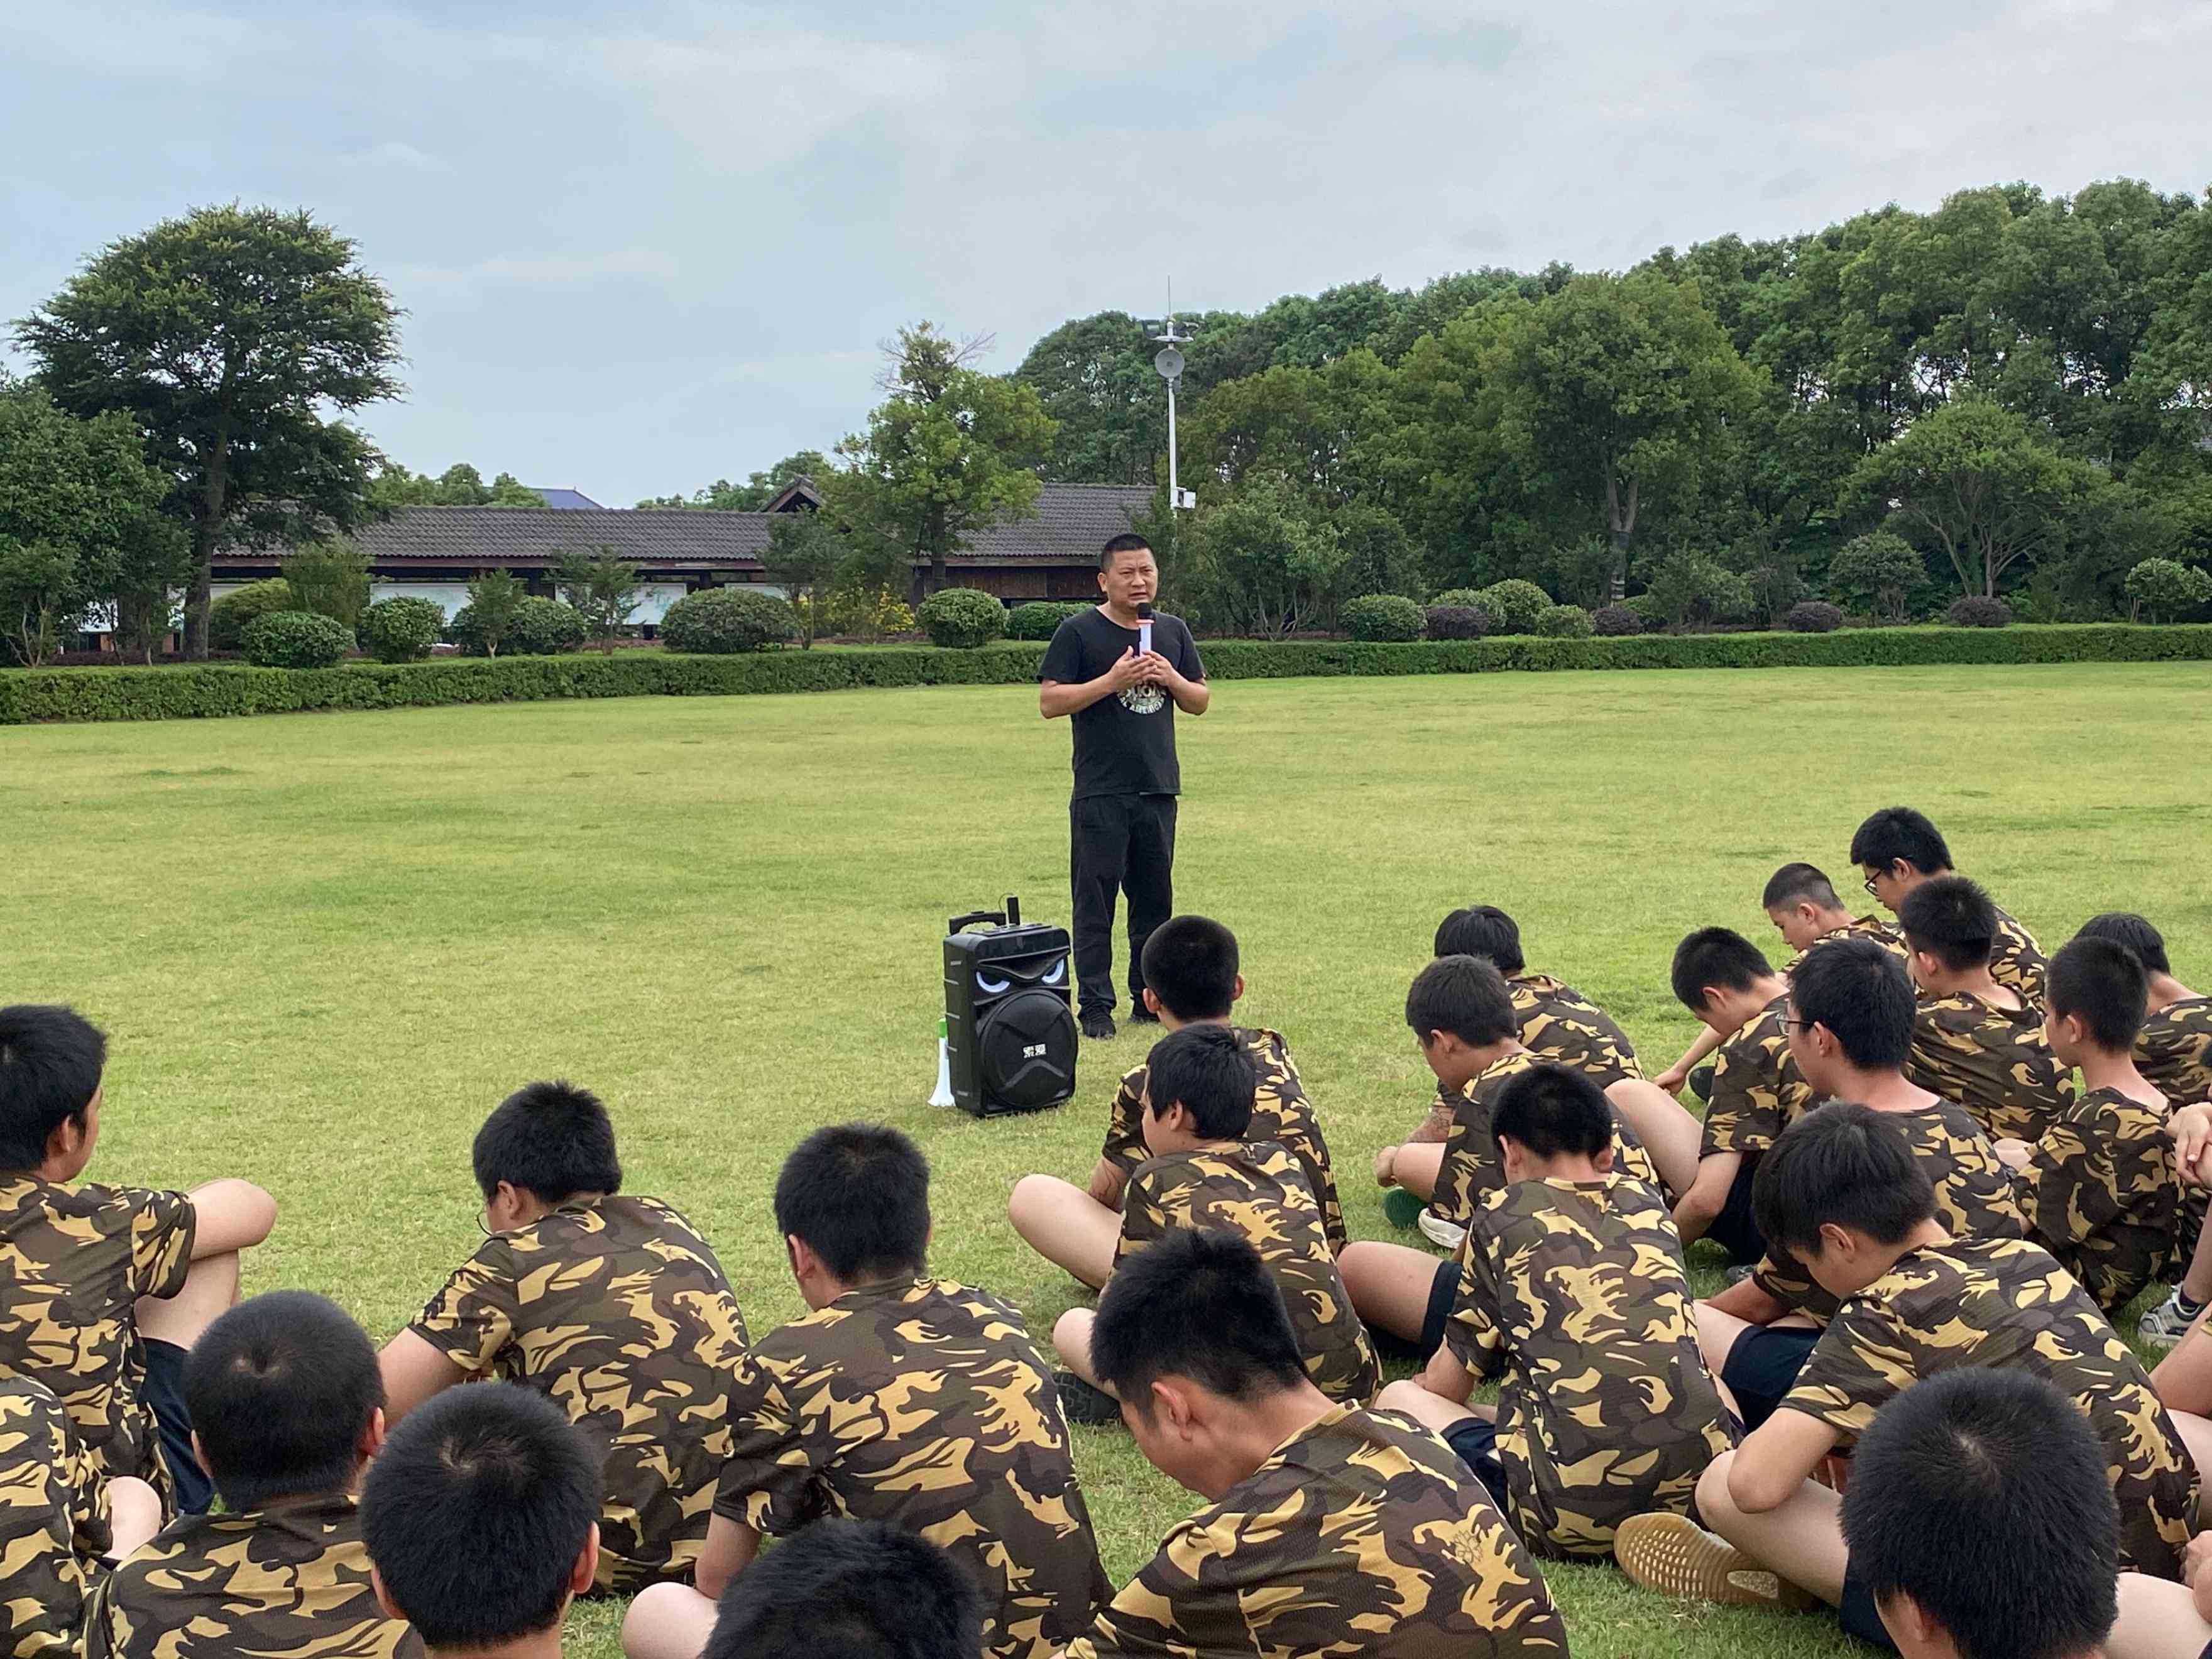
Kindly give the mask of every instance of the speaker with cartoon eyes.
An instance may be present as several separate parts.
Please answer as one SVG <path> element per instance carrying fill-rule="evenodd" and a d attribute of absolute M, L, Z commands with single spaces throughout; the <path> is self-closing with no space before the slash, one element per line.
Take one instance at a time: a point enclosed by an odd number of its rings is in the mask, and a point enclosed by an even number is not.
<path fill-rule="evenodd" d="M 1064 927 L 1022 921 L 1018 897 L 1008 896 L 1003 911 L 980 911 L 951 918 L 944 946 L 947 1051 L 955 1105 L 977 1118 L 1035 1111 L 1060 1105 L 1073 1096 L 1079 1034 L 1073 1008 L 1070 935 Z"/>

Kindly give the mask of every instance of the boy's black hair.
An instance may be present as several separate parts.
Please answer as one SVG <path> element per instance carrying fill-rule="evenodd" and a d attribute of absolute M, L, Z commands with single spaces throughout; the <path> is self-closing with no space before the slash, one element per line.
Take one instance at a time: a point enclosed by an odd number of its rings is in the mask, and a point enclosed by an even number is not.
<path fill-rule="evenodd" d="M 982 1598 L 963 1564 L 918 1534 L 883 1522 L 829 1518 L 805 1526 L 734 1577 L 725 1590 L 703 1659 L 973 1659 L 982 1648 Z"/>
<path fill-rule="evenodd" d="M 1851 1565 L 1878 1603 L 1906 1595 L 1949 1637 L 1961 1659 L 2068 1659 L 2100 1649 L 2116 1620 L 2120 1521 L 2101 1445 L 2079 1410 L 2051 1382 L 2024 1370 L 1961 1367 L 1935 1376 L 1893 1397 L 1857 1443 L 1840 1517 Z"/>
<path fill-rule="evenodd" d="M 391 1600 L 432 1649 L 473 1649 L 511 1642 L 553 1626 L 570 1595 L 573 1571 L 601 1513 L 601 1455 L 590 1438 L 547 1399 L 519 1384 L 493 1383 L 448 1389 L 404 1418 L 369 1467 L 360 1505 L 366 1549 Z"/>
<path fill-rule="evenodd" d="M 22 1004 L 0 1008 L 0 1171 L 33 1171 L 46 1161 L 48 1138 L 66 1121 L 82 1123 L 86 1110 L 99 1091 L 106 1059 L 106 1036 L 72 1009 L 59 1006 Z"/>
<path fill-rule="evenodd" d="M 278 1291 L 243 1301 L 212 1322 L 185 1360 L 183 1396 L 212 1480 L 229 1510 L 257 1510 L 282 1497 L 347 1491 L 359 1470 L 362 1442 L 385 1397 L 377 1352 L 361 1327 L 334 1303 L 306 1291 Z"/>
<path fill-rule="evenodd" d="M 2075 937 L 2103 938 L 2118 943 L 2131 951 L 2148 970 L 2156 974 L 2171 975 L 2172 969 L 2165 941 L 2158 929 L 2146 919 L 2134 913 L 2106 912 L 2082 924 Z"/>
<path fill-rule="evenodd" d="M 1254 1109 L 1257 1071 L 1238 1034 L 1219 1024 L 1184 1027 L 1160 1039 L 1147 1054 L 1146 1093 L 1151 1111 L 1158 1115 L 1179 1103 L 1190 1113 L 1194 1131 L 1206 1139 L 1236 1139 L 1246 1134 Z"/>
<path fill-rule="evenodd" d="M 773 1203 L 779 1234 L 804 1240 L 837 1279 L 848 1284 L 876 1282 L 920 1273 L 925 1267 L 930 1226 L 927 1162 L 910 1138 L 893 1127 L 858 1122 L 817 1129 L 787 1158 L 775 1184 Z"/>
<path fill-rule="evenodd" d="M 1828 876 L 1816 866 L 1802 861 L 1783 865 L 1770 878 L 1762 894 L 1761 908 L 1768 911 L 1807 901 L 1825 911 L 1843 908 L 1842 902 Z"/>
<path fill-rule="evenodd" d="M 2108 939 L 2078 935 L 2054 954 L 2048 971 L 2046 1003 L 2051 1013 L 2081 1018 L 2095 1046 L 2111 1054 L 2130 1051 L 2142 1027 L 2147 1013 L 2148 975 L 2140 958 L 2125 945 Z"/>
<path fill-rule="evenodd" d="M 503 1181 L 548 1204 L 557 1205 L 577 1193 L 617 1194 L 622 1176 L 610 1115 L 595 1093 L 562 1080 L 533 1082 L 513 1092 L 489 1116 L 475 1138 L 471 1155 L 475 1177 L 488 1202 Z"/>
<path fill-rule="evenodd" d="M 1790 1126 L 1758 1164 L 1753 1187 L 1753 1218 L 1771 1249 L 1796 1255 L 1818 1254 L 1821 1225 L 1838 1225 L 1863 1233 L 1883 1245 L 1895 1244 L 1937 1212 L 1935 1188 L 1901 1129 L 1868 1106 L 1837 1101 L 1820 1106 Z"/>
<path fill-rule="evenodd" d="M 1850 860 L 1856 866 L 1886 870 L 1899 859 L 1923 875 L 1933 875 L 1950 870 L 1953 860 L 1946 841 L 1926 815 L 1909 807 L 1896 806 L 1879 810 L 1863 821 L 1854 835 L 1849 852 Z"/>
<path fill-rule="evenodd" d="M 1679 943 L 1671 964 L 1671 986 L 1679 1000 L 1695 1014 L 1705 1013 L 1705 988 L 1715 987 L 1747 992 L 1760 981 L 1773 977 L 1773 968 L 1761 951 L 1742 935 L 1727 927 L 1710 927 L 1689 933 Z"/>
<path fill-rule="evenodd" d="M 1910 1055 L 1917 1010 L 1913 985 L 1901 961 L 1890 951 L 1869 939 L 1843 939 L 1814 945 L 1791 975 L 1790 1004 L 1798 1020 L 1824 1026 L 1835 1036 L 1847 1060 L 1863 1071 L 1902 1070 Z"/>
<path fill-rule="evenodd" d="M 1925 881 L 1905 896 L 1897 909 L 1899 925 L 1911 949 L 1932 955 L 1953 973 L 1987 965 L 1999 930 L 1995 906 L 1979 885 L 1963 877 L 1949 876 Z"/>
<path fill-rule="evenodd" d="M 1493 1103 L 1491 1124 L 1492 1137 L 1501 1146 L 1509 1137 L 1537 1158 L 1547 1159 L 1565 1155 L 1577 1155 L 1594 1158 L 1612 1147 L 1613 1129 L 1613 1110 L 1602 1090 L 1589 1075 L 1549 1062 L 1536 1064 L 1510 1078 L 1499 1090 Z"/>
<path fill-rule="evenodd" d="M 1100 1380 L 1148 1421 L 1152 1418 L 1152 1382 L 1168 1375 L 1187 1377 L 1217 1395 L 1242 1401 L 1295 1387 L 1306 1376 L 1301 1352 L 1279 1290 L 1252 1244 L 1240 1236 L 1210 1229 L 1177 1229 L 1116 1267 L 1101 1297 L 1091 1339 L 1092 1364 Z"/>
<path fill-rule="evenodd" d="M 1200 915 L 1173 916 L 1152 930 L 1143 948 L 1140 960 L 1145 982 L 1170 1014 L 1183 1021 L 1226 1018 L 1233 1008 L 1240 969 L 1237 940 L 1227 926 Z"/>
<path fill-rule="evenodd" d="M 1152 551 L 1152 545 L 1146 538 L 1134 532 L 1121 532 L 1109 538 L 1102 548 L 1097 566 L 1102 571 L 1110 567 L 1115 555 L 1120 552 L 1139 550 Z"/>
<path fill-rule="evenodd" d="M 1433 955 L 1438 957 L 1457 955 L 1473 956 L 1490 961 L 1503 975 L 1522 972 L 1526 966 L 1517 927 L 1513 918 L 1498 907 L 1486 904 L 1465 907 L 1451 912 L 1439 926 L 1435 934 Z"/>
<path fill-rule="evenodd" d="M 1425 1044 L 1432 1030 L 1447 1032 L 1474 1046 L 1481 1046 L 1516 1036 L 1520 1020 L 1500 970 L 1486 959 L 1468 954 L 1436 957 L 1419 973 L 1409 988 L 1406 1006 L 1406 1021 Z"/>

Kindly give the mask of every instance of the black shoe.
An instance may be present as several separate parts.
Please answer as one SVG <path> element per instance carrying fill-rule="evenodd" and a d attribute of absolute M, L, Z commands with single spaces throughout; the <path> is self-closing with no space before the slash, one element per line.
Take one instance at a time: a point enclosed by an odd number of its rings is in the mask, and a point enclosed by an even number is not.
<path fill-rule="evenodd" d="M 1716 1072 L 1714 1065 L 1705 1065 L 1695 1069 L 1688 1075 L 1687 1083 L 1692 1091 L 1700 1100 L 1710 1103 Z"/>
<path fill-rule="evenodd" d="M 1067 1370 L 1054 1371 L 1054 1378 L 1064 1415 L 1069 1422 L 1093 1426 L 1118 1425 L 1122 1420 L 1118 1400 Z"/>
<path fill-rule="evenodd" d="M 1160 1024 L 1159 1017 L 1139 1000 L 1129 1015 L 1127 1023 L 1132 1025 Z"/>
<path fill-rule="evenodd" d="M 1109 1011 L 1099 1009 L 1085 1011 L 1080 1016 L 1079 1027 L 1082 1038 L 1093 1041 L 1106 1041 L 1113 1039 L 1116 1034 L 1115 1024 Z"/>

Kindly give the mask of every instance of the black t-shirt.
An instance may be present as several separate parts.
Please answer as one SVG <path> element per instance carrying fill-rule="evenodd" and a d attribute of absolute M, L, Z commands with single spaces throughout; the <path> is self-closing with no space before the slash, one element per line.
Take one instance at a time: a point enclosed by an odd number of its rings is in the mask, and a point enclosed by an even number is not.
<path fill-rule="evenodd" d="M 1175 704 L 1163 687 L 1139 684 L 1100 699 L 1073 715 L 1074 799 L 1108 793 L 1179 793 L 1180 783 L 1173 729 Z M 1040 679 L 1066 684 L 1085 684 L 1103 676 L 1139 641 L 1136 629 L 1123 629 L 1094 606 L 1061 623 L 1049 643 L 1040 670 Z M 1206 677 L 1195 643 L 1182 618 L 1157 612 L 1152 619 L 1152 649 L 1188 680 L 1201 681 Z"/>

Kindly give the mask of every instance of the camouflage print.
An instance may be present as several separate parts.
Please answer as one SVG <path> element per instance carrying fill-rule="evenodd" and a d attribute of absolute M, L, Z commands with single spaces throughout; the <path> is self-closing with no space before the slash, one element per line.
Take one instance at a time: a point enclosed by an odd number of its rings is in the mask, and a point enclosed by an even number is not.
<path fill-rule="evenodd" d="M 2000 908 L 1996 910 L 1998 929 L 1990 963 L 1990 972 L 1997 982 L 2020 995 L 2039 1015 L 2046 998 L 2048 962 L 2033 936 L 2013 917 Z"/>
<path fill-rule="evenodd" d="M 1381 1384 L 1379 1360 L 1364 1325 L 1354 1312 L 1320 1224 L 1317 1208 L 1297 1159 L 1279 1145 L 1249 1144 L 1201 1149 L 1157 1158 L 1139 1168 L 1129 1184 L 1116 1254 L 1116 1264 L 1173 1230 L 1212 1228 L 1242 1236 L 1255 1246 L 1281 1292 L 1315 1385 L 1336 1401 L 1365 1401 Z"/>
<path fill-rule="evenodd" d="M 2212 997 L 2185 998 L 2148 1015 L 2136 1044 L 2136 1063 L 2141 1074 L 2176 1106 L 2212 1100 Z"/>
<path fill-rule="evenodd" d="M 1914 1382 L 1958 1367 L 2023 1368 L 2072 1397 L 2104 1444 L 2121 1516 L 2121 1568 L 2177 1579 L 2199 1485 L 2194 1463 L 2138 1360 L 2076 1283 L 2039 1246 L 2025 1241 L 1979 1239 L 1916 1249 L 1844 1305 L 1822 1335 L 1781 1407 L 1805 1413 L 1853 1438 L 1863 1433 L 1884 1403 Z"/>
<path fill-rule="evenodd" d="M 19 1377 L 43 1383 L 59 1399 L 83 1448 L 102 1476 L 136 1476 L 155 1486 L 167 1505 L 174 1500 L 155 1415 L 143 1394 L 146 1358 L 134 1315 L 138 1299 L 175 1296 L 190 1270 L 196 1219 L 189 1199 L 180 1193 L 86 1184 L 67 1188 L 20 1173 L 0 1177 L 0 1379 Z"/>
<path fill-rule="evenodd" d="M 960 1559 L 982 1586 L 986 1607 L 983 1651 L 995 1659 L 1044 1659 L 1083 1629 L 1109 1595 L 1054 1386 L 1018 1312 L 992 1296 L 949 1282 L 921 1277 L 859 1288 L 769 1334 L 738 1360 L 729 1400 L 734 1446 L 714 1495 L 714 1511 L 768 1535 L 782 1536 L 826 1516 L 880 1520 L 920 1534 Z"/>
<path fill-rule="evenodd" d="M 1714 1074 L 1701 1137 L 1700 1158 L 1720 1153 L 1757 1154 L 1771 1149 L 1783 1131 L 1810 1109 L 1818 1097 L 1800 1071 L 1790 1049 L 1787 1019 L 1787 996 L 1777 999 L 1758 1017 L 1724 1039 L 1716 1054 Z"/>
<path fill-rule="evenodd" d="M 1823 933 L 1806 950 L 1796 952 L 1782 969 L 1785 977 L 1793 974 L 1812 949 L 1823 943 L 1854 939 L 1870 939 L 1904 960 L 1911 954 L 1901 934 L 1893 923 L 1870 913 Z"/>
<path fill-rule="evenodd" d="M 1999 1158 L 1990 1141 L 1962 1109 L 1944 1100 L 1922 1110 L 1884 1115 L 1899 1127 L 1936 1190 L 1937 1221 L 1956 1239 L 2019 1240 L 2027 1233 L 2009 1168 Z M 1794 1310 L 1824 1322 L 1837 1310 L 1834 1298 L 1812 1281 L 1795 1259 L 1782 1262 L 1771 1254 L 1759 1263 L 1753 1277 L 1760 1288 Z"/>
<path fill-rule="evenodd" d="M 420 1659 L 425 1647 L 410 1625 L 384 1616 L 375 1600 L 355 1499 L 346 1494 L 281 1499 L 258 1511 L 180 1518 L 117 1568 L 95 1593 L 85 1625 L 85 1659 Z"/>
<path fill-rule="evenodd" d="M 1518 1040 L 1540 1057 L 1589 1074 L 1605 1088 L 1619 1081 L 1640 1079 L 1643 1075 L 1632 1043 L 1620 1025 L 1580 993 L 1548 975 L 1527 971 L 1506 977 L 1506 986 L 1520 1018 Z"/>
<path fill-rule="evenodd" d="M 722 1411 L 728 1370 L 747 1340 L 743 1316 L 714 1251 L 681 1213 L 655 1199 L 613 1196 L 562 1206 L 534 1224 L 487 1240 L 427 1306 L 410 1328 L 474 1379 L 494 1376 L 526 1384 L 548 1397 L 607 1448 L 599 1589 L 623 1590 L 690 1573 L 707 1530 L 714 1480 L 730 1445 Z"/>
<path fill-rule="evenodd" d="M 1444 1341 L 1477 1380 L 1504 1379 L 1498 1400 L 1498 1449 L 1508 1483 L 1510 1517 L 1522 1540 L 1540 1556 L 1604 1559 L 1620 1522 L 1636 1514 L 1661 1510 L 1687 1515 L 1699 1475 L 1732 1443 L 1729 1419 L 1701 1354 L 1679 1237 L 1658 1190 L 1617 1173 L 1595 1182 L 1522 1181 L 1492 1194 L 1461 1250 L 1459 1291 Z"/>
<path fill-rule="evenodd" d="M 97 1577 L 96 1560 L 112 1548 L 99 1473 L 79 1443 L 58 1399 L 42 1384 L 19 1380 L 0 1382 L 0 1659 L 75 1659 L 82 1607 Z"/>
<path fill-rule="evenodd" d="M 1297 1157 L 1319 1202 L 1332 1251 L 1340 1254 L 1349 1241 L 1326 1140 L 1283 1036 L 1269 1030 L 1237 1027 L 1237 1031 L 1254 1063 L 1257 1078 L 1254 1109 L 1245 1139 L 1254 1143 L 1273 1142 L 1285 1146 Z M 1127 1178 L 1152 1156 L 1142 1134 L 1143 1103 L 1148 1069 L 1141 1064 L 1124 1074 L 1114 1101 L 1102 1156 Z"/>
<path fill-rule="evenodd" d="M 1490 1129 L 1491 1112 L 1497 1093 L 1510 1079 L 1543 1061 L 1542 1056 L 1525 1048 L 1506 1054 L 1471 1081 L 1458 1104 L 1452 1130 L 1446 1142 L 1430 1208 L 1440 1217 L 1457 1225 L 1467 1226 L 1491 1195 L 1505 1184 L 1502 1158 Z M 1656 1188 L 1662 1187 L 1657 1171 L 1631 1126 L 1614 1112 L 1614 1158 L 1616 1170 Z"/>
<path fill-rule="evenodd" d="M 2103 1309 L 2115 1312 L 2166 1272 L 2174 1257 L 2184 1193 L 2166 1128 L 2166 1113 L 2111 1089 L 2098 1089 L 2079 1097 L 2036 1145 L 2031 1163 L 2015 1175 L 2016 1195 L 2033 1240 L 2049 1250 Z"/>
<path fill-rule="evenodd" d="M 2038 1140 L 2075 1097 L 2070 1073 L 2054 1058 L 2043 1035 L 2043 1014 L 2035 1002 L 2019 1011 L 2004 1009 L 1970 994 L 1960 994 L 1919 1001 L 1907 1074 L 1916 1085 L 1963 1106 L 1992 1139 Z"/>
<path fill-rule="evenodd" d="M 1067 1647 L 1066 1659 L 1566 1659 L 1566 1635 L 1536 1565 L 1456 1455 L 1432 1433 L 1396 1413 L 1339 1407 L 1286 1442 L 1254 1473 L 1169 1533 L 1157 1554 L 1099 1617 L 1093 1630 Z"/>

